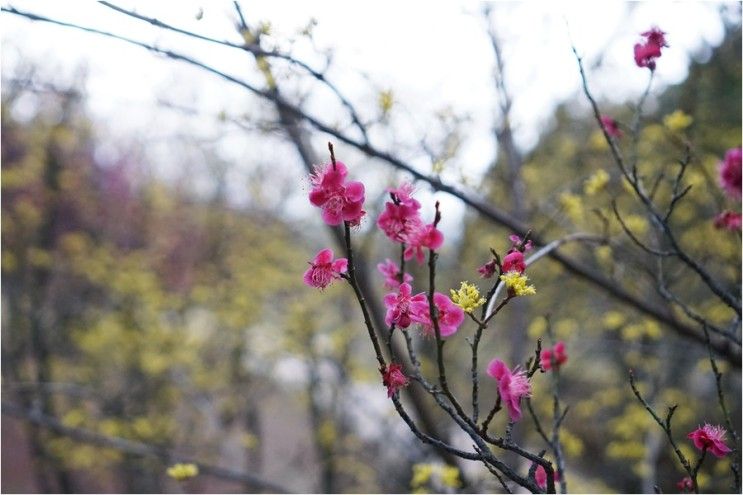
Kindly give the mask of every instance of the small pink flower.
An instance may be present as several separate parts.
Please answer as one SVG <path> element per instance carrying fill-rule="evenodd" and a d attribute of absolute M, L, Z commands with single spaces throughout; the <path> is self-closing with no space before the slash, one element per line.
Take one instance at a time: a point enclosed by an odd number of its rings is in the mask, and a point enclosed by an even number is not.
<path fill-rule="evenodd" d="M 406 240 L 407 246 L 404 252 L 404 259 L 408 260 L 415 257 L 419 264 L 425 262 L 425 254 L 424 249 L 437 250 L 443 244 L 444 238 L 442 233 L 432 223 L 419 228 L 407 236 Z"/>
<path fill-rule="evenodd" d="M 425 294 L 421 293 L 411 297 L 412 290 L 410 284 L 404 283 L 400 285 L 398 294 L 392 293 L 385 295 L 384 301 L 387 311 L 385 318 L 385 324 L 390 327 L 393 323 L 402 328 L 407 328 L 411 322 L 411 305 L 418 303 L 427 303 Z"/>
<path fill-rule="evenodd" d="M 531 250 L 533 248 L 533 244 L 531 240 L 528 240 L 524 245 L 522 238 L 516 234 L 510 234 L 509 239 L 512 243 L 511 250 L 522 250 L 518 248 L 523 244 L 523 252 Z"/>
<path fill-rule="evenodd" d="M 395 289 L 399 287 L 401 283 L 399 278 L 400 272 L 399 266 L 390 259 L 386 259 L 384 263 L 379 263 L 377 266 L 378 271 L 385 277 L 384 287 L 388 289 Z M 413 278 L 410 274 L 406 273 L 403 276 L 403 283 L 408 283 L 412 282 Z"/>
<path fill-rule="evenodd" d="M 656 64 L 655 60 L 661 56 L 661 49 L 668 46 L 665 39 L 665 33 L 654 26 L 650 31 L 647 31 L 642 34 L 646 39 L 644 43 L 639 43 L 634 45 L 634 55 L 635 61 L 638 67 L 646 67 L 651 70 L 655 70 Z"/>
<path fill-rule="evenodd" d="M 511 271 L 516 271 L 520 273 L 524 272 L 526 268 L 526 264 L 525 262 L 523 253 L 517 250 L 513 250 L 506 255 L 503 260 L 502 267 L 504 273 L 507 273 Z"/>
<path fill-rule="evenodd" d="M 332 164 L 327 164 L 321 167 L 316 167 L 310 178 L 312 188 L 309 195 L 309 199 L 312 204 L 322 209 L 322 219 L 329 225 L 338 225 L 345 221 L 357 226 L 365 212 L 363 208 L 365 189 L 361 182 L 352 182 L 344 183 L 347 173 L 347 167 L 341 162 L 337 162 L 334 168 Z"/>
<path fill-rule="evenodd" d="M 602 126 L 608 135 L 615 138 L 619 138 L 622 136 L 622 132 L 617 121 L 611 117 L 607 116 L 601 116 L 601 122 Z"/>
<path fill-rule="evenodd" d="M 434 304 L 437 308 L 440 337 L 447 337 L 457 332 L 458 328 L 464 320 L 464 311 L 460 307 L 456 305 L 445 295 L 435 291 L 433 298 Z M 423 332 L 432 336 L 435 332 L 431 318 L 429 303 L 426 296 L 421 300 L 412 301 L 411 306 L 411 317 L 412 321 L 421 324 Z"/>
<path fill-rule="evenodd" d="M 496 273 L 497 267 L 496 261 L 493 259 L 478 268 L 478 272 L 481 278 L 491 278 Z"/>
<path fill-rule="evenodd" d="M 545 468 L 541 465 L 537 465 L 536 469 L 534 473 L 535 480 L 540 489 L 545 490 L 547 489 L 547 474 Z M 555 471 L 553 477 L 555 483 L 559 482 L 560 478 L 559 472 Z"/>
<path fill-rule="evenodd" d="M 563 341 L 558 341 L 552 350 L 548 348 L 541 351 L 540 356 L 540 362 L 541 368 L 545 371 L 552 369 L 552 362 L 553 354 L 556 368 L 558 368 L 567 361 L 568 357 L 565 351 L 565 345 Z"/>
<path fill-rule="evenodd" d="M 420 203 L 412 197 L 414 190 L 412 184 L 408 183 L 403 183 L 397 188 L 389 188 L 388 191 L 395 198 L 396 202 L 410 206 L 416 210 L 420 209 Z"/>
<path fill-rule="evenodd" d="M 402 203 L 396 204 L 388 201 L 385 205 L 385 209 L 380 215 L 377 221 L 377 226 L 393 241 L 401 243 L 406 242 L 408 237 L 414 232 L 419 229 L 422 224 L 419 212 L 419 208 L 410 203 Z"/>
<path fill-rule="evenodd" d="M 498 381 L 498 388 L 500 395 L 508 410 L 510 418 L 514 421 L 520 420 L 522 416 L 522 412 L 520 406 L 521 397 L 527 397 L 531 395 L 531 387 L 525 372 L 517 366 L 512 371 L 508 369 L 504 362 L 498 359 L 495 359 L 489 363 L 487 370 L 488 375 L 494 378 Z"/>
<path fill-rule="evenodd" d="M 334 280 L 341 278 L 341 273 L 346 273 L 348 262 L 346 258 L 340 258 L 333 260 L 334 255 L 332 249 L 322 249 L 315 257 L 313 261 L 309 262 L 311 266 L 304 274 L 304 283 L 309 286 L 323 289 L 329 285 Z"/>
<path fill-rule="evenodd" d="M 391 363 L 386 370 L 383 370 L 383 385 L 387 387 L 387 392 L 388 398 L 391 398 L 399 389 L 408 385 L 409 381 L 403 372 L 401 364 Z"/>
<path fill-rule="evenodd" d="M 693 489 L 693 482 L 690 477 L 686 476 L 676 483 L 678 490 L 683 493 L 690 493 Z"/>
<path fill-rule="evenodd" d="M 724 160 L 720 163 L 719 170 L 719 177 L 720 185 L 731 198 L 741 200 L 741 179 L 742 175 L 741 168 L 741 147 L 729 149 L 726 153 Z"/>
<path fill-rule="evenodd" d="M 728 210 L 721 213 L 716 216 L 714 220 L 714 226 L 719 229 L 726 229 L 732 231 L 741 231 L 743 221 L 740 213 L 736 213 Z"/>
<path fill-rule="evenodd" d="M 722 426 L 714 426 L 706 423 L 703 427 L 699 427 L 695 430 L 687 435 L 688 439 L 692 439 L 696 448 L 703 451 L 707 450 L 717 457 L 722 458 L 732 450 L 724 443 L 726 431 Z"/>

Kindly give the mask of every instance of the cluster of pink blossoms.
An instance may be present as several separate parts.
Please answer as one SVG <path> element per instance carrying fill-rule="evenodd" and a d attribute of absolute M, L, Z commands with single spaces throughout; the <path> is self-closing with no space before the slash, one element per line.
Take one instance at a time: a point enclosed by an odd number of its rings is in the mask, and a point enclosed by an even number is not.
<path fill-rule="evenodd" d="M 721 187 L 731 199 L 741 201 L 741 182 L 742 178 L 741 155 L 741 147 L 729 149 L 726 153 L 724 159 L 719 166 L 719 182 Z M 742 219 L 741 214 L 730 210 L 725 210 L 716 216 L 714 220 L 714 224 L 716 228 L 737 231 L 741 230 Z"/>
<path fill-rule="evenodd" d="M 336 226 L 345 221 L 352 225 L 358 225 L 365 213 L 363 206 L 365 191 L 364 185 L 359 181 L 345 182 L 348 168 L 341 162 L 334 162 L 317 168 L 310 178 L 312 188 L 309 195 L 309 199 L 312 204 L 322 209 L 322 218 L 328 225 Z"/>
<path fill-rule="evenodd" d="M 552 349 L 548 348 L 541 351 L 540 356 L 540 366 L 545 371 L 552 369 L 552 364 L 554 359 L 555 368 L 558 368 L 567 361 L 568 357 L 565 351 L 565 343 L 559 340 Z"/>
<path fill-rule="evenodd" d="M 656 59 L 661 56 L 661 48 L 669 46 L 665 39 L 665 33 L 656 27 L 654 27 L 640 35 L 646 39 L 642 42 L 634 45 L 634 59 L 638 67 L 648 67 L 651 71 L 656 69 Z"/>
<path fill-rule="evenodd" d="M 377 220 L 377 225 L 392 241 L 405 244 L 404 259 L 409 260 L 415 257 L 420 264 L 425 261 L 424 249 L 437 250 L 443 243 L 443 235 L 433 223 L 425 225 L 420 216 L 421 204 L 412 197 L 413 189 L 411 184 L 405 183 L 397 188 L 388 189 L 392 200 L 385 204 L 385 209 Z"/>
<path fill-rule="evenodd" d="M 389 293 L 384 298 L 384 303 L 387 309 L 385 320 L 386 325 L 391 326 L 393 324 L 402 329 L 409 327 L 412 322 L 419 323 L 424 334 L 432 336 L 435 332 L 430 313 L 429 298 L 422 292 L 412 296 L 412 287 L 406 283 L 402 283 L 398 293 Z M 447 337 L 457 332 L 458 328 L 464 320 L 464 311 L 443 294 L 435 291 L 433 299 L 437 312 L 440 337 Z"/>

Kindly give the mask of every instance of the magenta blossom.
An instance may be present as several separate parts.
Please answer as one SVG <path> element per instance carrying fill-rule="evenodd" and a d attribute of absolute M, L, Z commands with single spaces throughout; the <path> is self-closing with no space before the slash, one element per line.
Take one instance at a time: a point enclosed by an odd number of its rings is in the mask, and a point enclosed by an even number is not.
<path fill-rule="evenodd" d="M 660 57 L 662 47 L 667 47 L 668 45 L 665 39 L 665 33 L 656 27 L 653 27 L 652 29 L 641 34 L 645 39 L 644 43 L 639 43 L 634 45 L 634 55 L 635 61 L 638 67 L 648 67 L 651 71 L 656 69 L 656 59 Z"/>
<path fill-rule="evenodd" d="M 554 355 L 555 367 L 558 368 L 567 361 L 568 357 L 565 351 L 565 346 L 564 342 L 560 341 L 551 349 L 548 348 L 541 351 L 540 356 L 540 366 L 545 371 L 552 369 L 552 360 Z"/>
<path fill-rule="evenodd" d="M 526 270 L 526 265 L 523 253 L 517 250 L 513 250 L 506 255 L 503 260 L 502 267 L 504 273 L 515 271 L 522 273 Z"/>
<path fill-rule="evenodd" d="M 692 440 L 696 448 L 703 451 L 707 450 L 720 459 L 732 451 L 725 443 L 726 430 L 720 426 L 714 426 L 706 423 L 703 427 L 699 427 L 695 430 L 686 436 Z"/>
<path fill-rule="evenodd" d="M 478 268 L 478 272 L 481 278 L 491 278 L 496 273 L 497 267 L 496 261 L 493 259 Z"/>
<path fill-rule="evenodd" d="M 390 327 L 393 323 L 402 328 L 407 328 L 411 322 L 411 306 L 418 303 L 427 304 L 426 295 L 421 293 L 411 297 L 412 291 L 410 284 L 404 283 L 400 285 L 398 294 L 392 293 L 385 295 L 384 301 L 387 311 L 385 318 L 385 324 Z"/>
<path fill-rule="evenodd" d="M 690 493 L 693 489 L 693 481 L 688 475 L 675 484 L 677 488 L 681 493 Z"/>
<path fill-rule="evenodd" d="M 438 314 L 438 320 L 440 335 L 442 337 L 447 337 L 457 332 L 464 319 L 464 311 L 460 307 L 456 305 L 445 295 L 435 291 L 433 298 Z M 431 319 L 429 303 L 425 296 L 422 300 L 417 300 L 412 302 L 411 307 L 411 320 L 420 324 L 424 334 L 431 335 L 435 335 L 435 330 Z"/>
<path fill-rule="evenodd" d="M 389 399 L 401 388 L 408 385 L 409 381 L 403 372 L 401 364 L 391 363 L 383 372 L 383 385 L 387 387 L 387 393 Z"/>
<path fill-rule="evenodd" d="M 304 283 L 309 286 L 323 289 L 329 285 L 334 280 L 341 278 L 341 274 L 347 271 L 348 262 L 346 258 L 341 258 L 333 260 L 334 255 L 332 249 L 322 249 L 315 257 L 313 261 L 309 262 L 311 266 L 304 274 Z"/>
<path fill-rule="evenodd" d="M 726 153 L 724 160 L 720 163 L 719 170 L 719 177 L 720 185 L 731 198 L 741 200 L 741 147 L 729 149 Z"/>
<path fill-rule="evenodd" d="M 537 484 L 539 488 L 546 491 L 547 487 L 547 474 L 545 468 L 541 465 L 537 465 L 534 473 L 534 477 Z M 559 482 L 560 478 L 559 472 L 554 471 L 554 482 Z"/>
<path fill-rule="evenodd" d="M 531 250 L 533 248 L 533 244 L 531 240 L 529 240 L 524 243 L 522 238 L 516 234 L 510 234 L 509 239 L 512 243 L 511 250 L 521 250 L 520 247 L 523 243 L 523 252 Z"/>
<path fill-rule="evenodd" d="M 401 283 L 400 280 L 400 269 L 396 263 L 389 259 L 386 259 L 384 263 L 379 263 L 377 266 L 378 271 L 385 277 L 384 287 L 388 289 L 395 289 L 399 287 Z M 402 283 L 408 283 L 412 282 L 413 278 L 409 273 L 404 273 Z"/>
<path fill-rule="evenodd" d="M 404 259 L 408 260 L 415 257 L 419 264 L 425 262 L 425 254 L 424 249 L 427 248 L 433 251 L 437 249 L 443 244 L 444 238 L 443 234 L 432 224 L 428 224 L 419 228 L 408 236 L 406 240 L 407 246 L 404 252 Z"/>
<path fill-rule="evenodd" d="M 726 229 L 732 231 L 741 231 L 743 221 L 740 213 L 736 213 L 732 211 L 727 210 L 717 215 L 714 220 L 714 226 L 719 229 Z"/>
<path fill-rule="evenodd" d="M 309 195 L 309 199 L 312 204 L 322 209 L 322 219 L 329 225 L 338 225 L 345 221 L 357 226 L 365 213 L 363 206 L 365 190 L 363 184 L 355 181 L 344 183 L 347 173 L 347 167 L 341 162 L 336 162 L 335 166 L 330 164 L 315 168 L 315 172 L 310 177 L 312 188 Z"/>
<path fill-rule="evenodd" d="M 420 203 L 412 197 L 414 190 L 412 184 L 408 183 L 403 183 L 397 188 L 389 188 L 388 191 L 393 197 L 396 203 L 399 203 L 411 206 L 412 207 L 417 210 L 420 209 Z"/>
<path fill-rule="evenodd" d="M 603 128 L 609 136 L 616 138 L 620 138 L 622 136 L 622 132 L 617 121 L 611 117 L 607 116 L 600 116 L 601 124 Z"/>
<path fill-rule="evenodd" d="M 494 378 L 498 381 L 498 388 L 500 396 L 507 408 L 512 421 L 517 421 L 521 419 L 522 414 L 520 403 L 522 397 L 529 397 L 531 394 L 531 387 L 525 372 L 517 366 L 512 371 L 508 369 L 504 362 L 498 359 L 494 359 L 488 366 L 487 371 L 488 375 Z"/>
<path fill-rule="evenodd" d="M 422 226 L 422 222 L 419 212 L 420 205 L 415 206 L 413 203 L 402 203 L 396 204 L 388 201 L 385 205 L 385 209 L 380 215 L 377 221 L 377 225 L 392 241 L 401 243 L 406 242 L 408 237 Z"/>

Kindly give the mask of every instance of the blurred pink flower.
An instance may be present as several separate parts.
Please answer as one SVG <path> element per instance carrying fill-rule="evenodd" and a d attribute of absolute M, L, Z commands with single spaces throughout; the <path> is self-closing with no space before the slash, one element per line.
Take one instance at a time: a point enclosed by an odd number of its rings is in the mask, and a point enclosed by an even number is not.
<path fill-rule="evenodd" d="M 725 229 L 733 231 L 740 231 L 742 226 L 743 221 L 740 213 L 736 213 L 728 210 L 721 213 L 716 216 L 714 220 L 714 226 L 719 229 Z"/>
<path fill-rule="evenodd" d="M 692 439 L 696 448 L 703 451 L 707 450 L 720 459 L 732 451 L 724 442 L 726 431 L 723 427 L 706 424 L 702 427 L 699 427 L 687 435 L 688 439 Z"/>
<path fill-rule="evenodd" d="M 389 259 L 386 259 L 384 263 L 379 263 L 377 266 L 378 271 L 385 277 L 384 287 L 388 289 L 395 289 L 399 287 L 401 283 L 399 279 L 400 269 L 396 263 Z M 413 278 L 410 274 L 406 273 L 403 276 L 403 282 L 408 283 L 412 282 Z"/>
<path fill-rule="evenodd" d="M 464 311 L 460 307 L 456 305 L 445 295 L 435 291 L 433 298 L 438 314 L 439 331 L 441 337 L 447 337 L 457 332 L 458 328 L 464 320 Z M 411 320 L 421 325 L 424 333 L 433 336 L 435 332 L 431 318 L 429 304 L 426 296 L 421 300 L 413 301 L 411 305 Z"/>
<path fill-rule="evenodd" d="M 387 387 L 387 392 L 388 398 L 391 398 L 400 388 L 408 385 L 409 381 L 403 372 L 401 364 L 391 363 L 383 373 L 383 385 Z"/>
<path fill-rule="evenodd" d="M 491 259 L 490 261 L 478 268 L 478 272 L 481 278 L 491 278 L 495 273 L 497 269 L 497 265 L 495 260 Z"/>
<path fill-rule="evenodd" d="M 385 295 L 384 301 L 387 311 L 385 318 L 385 324 L 390 327 L 393 323 L 402 328 L 407 328 L 411 322 L 411 305 L 417 303 L 427 303 L 425 294 L 421 293 L 411 297 L 412 290 L 410 284 L 404 283 L 400 285 L 398 294 L 392 293 Z"/>
<path fill-rule="evenodd" d="M 655 60 L 661 56 L 661 49 L 668 46 L 665 39 L 665 33 L 656 27 L 651 28 L 653 29 L 640 34 L 647 39 L 642 43 L 634 44 L 634 55 L 635 61 L 638 67 L 646 67 L 651 70 L 655 70 L 656 64 Z"/>
<path fill-rule="evenodd" d="M 608 135 L 615 138 L 619 138 L 623 135 L 616 120 L 611 117 L 607 116 L 601 116 L 601 122 L 602 126 Z"/>
<path fill-rule="evenodd" d="M 310 262 L 311 267 L 304 273 L 304 283 L 309 286 L 323 289 L 329 285 L 333 280 L 341 278 L 340 274 L 346 272 L 348 263 L 347 258 L 341 258 L 333 260 L 334 255 L 332 249 L 323 249 L 315 256 L 314 260 Z"/>
<path fill-rule="evenodd" d="M 406 237 L 407 246 L 404 253 L 404 258 L 408 260 L 415 257 L 418 263 L 423 263 L 425 259 L 424 247 L 432 250 L 436 250 L 443 244 L 444 238 L 442 233 L 432 224 L 428 224 L 417 229 Z"/>
<path fill-rule="evenodd" d="M 516 271 L 520 273 L 524 272 L 526 268 L 526 264 L 525 262 L 523 253 L 517 250 L 513 250 L 506 255 L 503 260 L 502 267 L 504 273 L 507 273 L 511 271 Z"/>
<path fill-rule="evenodd" d="M 686 476 L 679 481 L 676 485 L 679 491 L 683 493 L 690 493 L 693 489 L 693 483 L 692 479 L 688 476 Z"/>
<path fill-rule="evenodd" d="M 522 238 L 516 234 L 510 234 L 509 239 L 512 243 L 511 249 L 517 249 L 523 242 Z M 533 245 L 532 241 L 528 240 L 523 247 L 523 252 L 528 251 L 532 249 Z"/>
<path fill-rule="evenodd" d="M 316 167 L 310 178 L 312 188 L 309 194 L 309 199 L 312 204 L 322 209 L 322 219 L 329 225 L 338 225 L 345 221 L 357 225 L 365 213 L 363 206 L 365 190 L 363 184 L 355 181 L 344 183 L 347 173 L 347 167 L 341 162 L 336 162 L 335 168 L 332 164 L 327 164 L 321 167 Z"/>
<path fill-rule="evenodd" d="M 527 397 L 531 395 L 531 387 L 525 372 L 517 366 L 512 371 L 508 369 L 504 362 L 498 359 L 495 359 L 489 363 L 487 370 L 488 375 L 494 378 L 498 381 L 498 388 L 500 395 L 508 410 L 510 418 L 514 421 L 520 420 L 522 416 L 522 412 L 520 406 L 521 397 Z"/>
<path fill-rule="evenodd" d="M 726 153 L 723 162 L 720 163 L 719 170 L 719 177 L 720 185 L 731 198 L 741 200 L 741 147 L 729 149 Z"/>
<path fill-rule="evenodd" d="M 534 473 L 535 480 L 538 486 L 543 490 L 547 490 L 547 474 L 545 468 L 541 465 L 537 465 L 536 469 Z M 559 472 L 554 471 L 554 481 L 555 483 L 559 482 L 560 478 Z"/>
<path fill-rule="evenodd" d="M 553 353 L 556 366 L 558 368 L 567 361 L 568 357 L 565 351 L 565 345 L 563 341 L 558 341 L 552 350 L 548 348 L 541 351 L 540 356 L 540 364 L 543 370 L 547 371 L 552 368 L 552 359 Z"/>
<path fill-rule="evenodd" d="M 397 188 L 389 188 L 388 191 L 399 203 L 407 205 L 412 207 L 417 210 L 420 209 L 420 203 L 412 197 L 414 190 L 412 184 L 408 183 L 403 183 Z"/>

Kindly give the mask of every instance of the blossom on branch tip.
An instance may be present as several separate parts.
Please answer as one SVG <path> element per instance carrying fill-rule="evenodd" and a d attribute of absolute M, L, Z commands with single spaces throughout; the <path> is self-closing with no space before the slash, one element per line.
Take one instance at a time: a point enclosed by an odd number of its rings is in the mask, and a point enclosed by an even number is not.
<path fill-rule="evenodd" d="M 741 147 L 729 149 L 726 153 L 724 159 L 719 166 L 719 180 L 721 186 L 730 198 L 741 200 L 741 182 L 742 178 L 741 165 Z"/>
<path fill-rule="evenodd" d="M 531 387 L 525 372 L 517 366 L 512 371 L 508 369 L 504 362 L 498 359 L 494 359 L 489 364 L 487 370 L 488 375 L 497 380 L 499 393 L 502 400 L 506 406 L 510 417 L 513 421 L 517 421 L 521 419 L 522 415 L 520 404 L 522 397 L 529 397 L 531 394 Z"/>
<path fill-rule="evenodd" d="M 736 213 L 728 210 L 721 213 L 716 216 L 714 220 L 714 226 L 719 229 L 726 229 L 732 231 L 741 231 L 743 221 L 740 213 Z"/>
<path fill-rule="evenodd" d="M 491 259 L 490 261 L 483 265 L 478 268 L 478 272 L 481 278 L 491 278 L 496 272 L 497 268 L 497 264 L 495 259 Z"/>
<path fill-rule="evenodd" d="M 391 398 L 399 389 L 408 385 L 409 381 L 403 372 L 401 364 L 392 363 L 382 370 L 383 376 L 383 384 L 387 389 L 388 398 Z"/>
<path fill-rule="evenodd" d="M 688 439 L 692 439 L 696 448 L 703 451 L 707 450 L 720 459 L 732 451 L 725 443 L 726 430 L 720 426 L 714 426 L 706 423 L 703 427 L 699 427 L 687 435 Z"/>
<path fill-rule="evenodd" d="M 545 371 L 552 369 L 552 361 L 554 355 L 555 368 L 558 368 L 567 361 L 568 357 L 565 351 L 565 346 L 564 342 L 560 341 L 551 349 L 548 348 L 541 351 L 540 356 L 540 366 Z"/>
<path fill-rule="evenodd" d="M 341 274 L 346 272 L 348 267 L 348 260 L 345 258 L 340 258 L 333 260 L 334 254 L 331 249 L 327 248 L 317 253 L 313 261 L 309 262 L 311 266 L 304 274 L 303 280 L 306 285 L 318 288 L 323 289 L 329 285 L 335 280 L 341 278 Z"/>
<path fill-rule="evenodd" d="M 385 296 L 383 301 L 387 309 L 385 320 L 385 325 L 390 326 L 394 323 L 401 328 L 407 328 L 411 323 L 411 305 L 417 303 L 423 303 L 427 304 L 426 296 L 422 293 L 412 296 L 411 285 L 404 283 L 399 286 L 399 293 L 390 293 Z"/>
<path fill-rule="evenodd" d="M 378 271 L 385 277 L 384 287 L 388 289 L 396 289 L 401 285 L 400 276 L 400 269 L 396 263 L 389 259 L 386 259 L 384 263 L 379 263 L 377 266 Z M 413 279 L 412 275 L 404 272 L 402 283 L 410 283 Z"/>
<path fill-rule="evenodd" d="M 692 479 L 688 476 L 686 476 L 676 483 L 676 486 L 680 492 L 685 493 L 690 493 L 693 489 L 693 483 Z"/>
<path fill-rule="evenodd" d="M 516 234 L 510 234 L 509 239 L 512 243 L 511 250 L 517 250 L 521 251 L 520 247 L 521 247 L 523 243 L 523 252 L 531 250 L 533 248 L 533 244 L 531 240 L 527 240 L 525 243 L 521 237 Z"/>
<path fill-rule="evenodd" d="M 667 47 L 668 45 L 665 39 L 665 33 L 656 27 L 653 27 L 652 29 L 641 34 L 645 39 L 644 43 L 638 43 L 634 45 L 634 58 L 638 67 L 648 67 L 651 71 L 656 69 L 656 59 L 660 57 L 662 47 Z"/>
<path fill-rule="evenodd" d="M 515 271 L 510 271 L 500 276 L 500 280 L 504 282 L 509 291 L 509 293 L 515 296 L 519 296 L 532 295 L 536 294 L 536 289 L 532 285 L 527 285 L 528 277 L 514 270 Z"/>
<path fill-rule="evenodd" d="M 404 259 L 409 260 L 415 257 L 419 264 L 425 262 L 425 254 L 424 249 L 437 250 L 443 244 L 444 238 L 443 234 L 432 224 L 428 224 L 419 228 L 415 231 L 407 236 L 407 246 L 404 252 Z"/>
<path fill-rule="evenodd" d="M 517 250 L 513 250 L 506 255 L 503 260 L 502 265 L 503 272 L 508 272 L 515 271 L 521 274 L 525 271 L 526 265 L 523 253 Z"/>
<path fill-rule="evenodd" d="M 354 181 L 345 183 L 347 168 L 341 161 L 334 164 L 327 164 L 320 167 L 316 167 L 314 172 L 310 177 L 312 188 L 309 194 L 309 199 L 312 204 L 322 209 L 322 217 L 326 224 L 334 226 L 346 221 L 353 225 L 357 225 L 365 213 L 363 206 L 365 192 L 364 185 L 360 182 Z"/>
<path fill-rule="evenodd" d="M 546 491 L 547 487 L 547 474 L 545 468 L 541 465 L 537 465 L 537 466 L 534 472 L 534 477 L 537 484 L 542 490 Z M 560 477 L 559 472 L 555 471 L 554 470 L 553 479 L 555 483 L 560 481 Z"/>
<path fill-rule="evenodd" d="M 622 136 L 622 132 L 617 121 L 611 117 L 603 115 L 600 118 L 602 127 L 608 135 L 614 138 L 619 138 Z"/>
<path fill-rule="evenodd" d="M 450 288 L 451 298 L 453 302 L 467 313 L 472 313 L 475 309 L 484 304 L 486 300 L 480 296 L 479 289 L 475 286 L 465 281 L 461 283 L 460 289 L 456 291 Z"/>
<path fill-rule="evenodd" d="M 436 291 L 433 296 L 433 300 L 436 310 L 439 329 L 441 338 L 447 337 L 457 332 L 459 327 L 464 319 L 464 311 L 460 307 L 456 305 L 445 295 Z M 423 300 L 416 300 L 411 303 L 411 320 L 420 324 L 423 332 L 428 335 L 434 335 L 435 331 L 431 317 L 429 302 L 427 298 Z"/>

